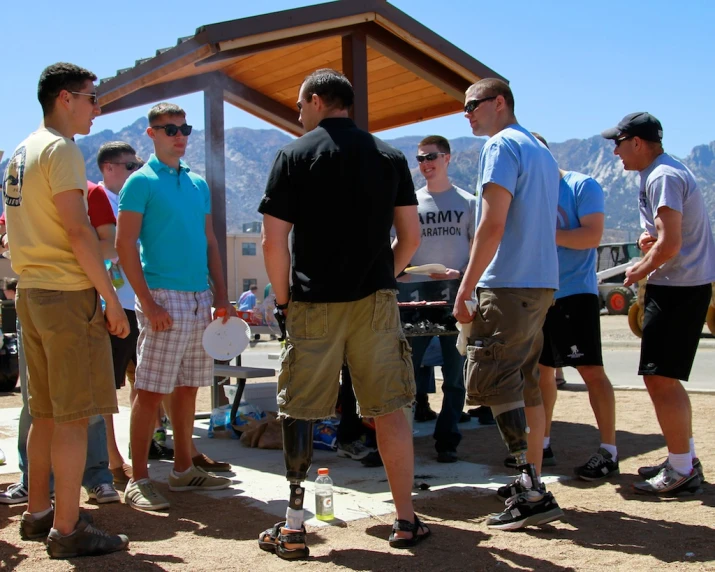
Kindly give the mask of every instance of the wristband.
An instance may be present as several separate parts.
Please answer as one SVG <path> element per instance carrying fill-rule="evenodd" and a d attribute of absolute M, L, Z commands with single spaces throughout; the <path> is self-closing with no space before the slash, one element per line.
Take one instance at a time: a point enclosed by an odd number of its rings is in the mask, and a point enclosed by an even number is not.
<path fill-rule="evenodd" d="M 284 304 L 275 304 L 275 308 L 282 311 L 287 309 L 289 305 L 289 301 Z"/>

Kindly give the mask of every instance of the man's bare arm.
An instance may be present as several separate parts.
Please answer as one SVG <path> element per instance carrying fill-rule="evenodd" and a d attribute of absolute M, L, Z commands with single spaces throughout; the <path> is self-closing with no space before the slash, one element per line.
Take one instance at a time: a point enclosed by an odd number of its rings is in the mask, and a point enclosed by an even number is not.
<path fill-rule="evenodd" d="M 603 232 L 605 221 L 605 215 L 602 213 L 594 213 L 583 216 L 580 221 L 581 227 L 569 230 L 556 230 L 556 245 L 578 250 L 584 250 L 598 247 L 600 243 Z"/>
<path fill-rule="evenodd" d="M 628 286 L 642 279 L 678 254 L 682 245 L 682 213 L 665 206 L 659 208 L 654 222 L 657 232 L 657 238 L 643 258 L 627 270 L 624 285 Z"/>
<path fill-rule="evenodd" d="M 290 297 L 290 273 L 291 263 L 289 245 L 289 237 L 293 224 L 269 215 L 264 215 L 262 230 L 262 246 L 266 270 L 276 298 L 276 304 L 286 304 Z"/>
<path fill-rule="evenodd" d="M 211 281 L 214 300 L 214 306 L 216 310 L 215 317 L 223 315 L 225 323 L 231 315 L 236 315 L 235 309 L 229 302 L 226 285 L 224 280 L 223 267 L 219 249 L 218 241 L 215 235 L 211 215 L 206 215 L 205 231 L 207 243 L 209 274 Z"/>
<path fill-rule="evenodd" d="M 421 239 L 421 229 L 416 205 L 403 206 L 395 207 L 393 224 L 396 232 L 396 237 L 392 244 L 393 255 L 394 259 L 394 270 L 395 276 L 399 275 L 409 263 L 415 253 L 419 247 Z"/>
<path fill-rule="evenodd" d="M 116 224 L 106 224 L 95 228 L 97 233 L 102 254 L 105 260 L 112 260 L 118 257 L 115 247 L 116 231 Z"/>

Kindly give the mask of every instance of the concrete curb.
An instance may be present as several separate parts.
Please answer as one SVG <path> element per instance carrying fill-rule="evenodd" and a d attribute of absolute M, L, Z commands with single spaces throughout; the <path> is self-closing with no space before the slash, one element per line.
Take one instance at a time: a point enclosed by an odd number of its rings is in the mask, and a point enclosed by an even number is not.
<path fill-rule="evenodd" d="M 641 343 L 640 339 L 634 336 L 634 340 L 602 340 L 602 347 L 612 349 L 628 349 L 635 348 L 640 349 Z M 715 339 L 705 338 L 701 338 L 699 344 L 699 349 L 706 350 L 715 349 Z"/>

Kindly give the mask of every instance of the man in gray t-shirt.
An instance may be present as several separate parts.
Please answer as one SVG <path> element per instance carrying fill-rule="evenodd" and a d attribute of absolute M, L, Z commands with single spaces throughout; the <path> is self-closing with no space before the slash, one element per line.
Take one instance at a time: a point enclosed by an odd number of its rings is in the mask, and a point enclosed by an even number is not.
<path fill-rule="evenodd" d="M 668 447 L 668 459 L 659 465 L 639 468 L 639 474 L 646 480 L 633 484 L 637 492 L 656 495 L 670 495 L 697 490 L 702 482 L 702 465 L 696 456 L 692 434 L 692 414 L 688 395 L 680 381 L 687 381 L 697 349 L 711 295 L 711 282 L 715 280 L 715 245 L 702 195 L 692 174 L 683 164 L 665 153 L 661 142 L 663 130 L 659 121 L 649 113 L 637 112 L 626 116 L 616 127 L 603 132 L 602 136 L 615 141 L 614 153 L 621 158 L 625 170 L 640 171 L 639 205 L 641 222 L 645 230 L 637 242 L 646 255 L 626 272 L 626 287 L 647 277 L 639 375 L 643 375 Z"/>
<path fill-rule="evenodd" d="M 410 266 L 440 263 L 447 268 L 442 274 L 407 274 L 399 279 L 400 301 L 454 301 L 464 271 L 469 261 L 470 248 L 474 233 L 476 218 L 476 197 L 452 185 L 447 174 L 451 150 L 448 140 L 440 136 L 430 136 L 419 142 L 417 158 L 420 170 L 426 180 L 426 186 L 416 192 L 421 230 L 421 244 L 411 260 Z M 464 359 L 456 349 L 454 336 L 440 336 L 439 340 L 443 361 L 443 404 L 434 431 L 438 462 L 453 462 L 457 460 L 456 449 L 462 438 L 457 425 L 462 414 L 466 394 L 463 373 Z M 427 397 L 432 371 L 427 376 L 421 366 L 431 336 L 418 336 L 411 339 L 417 386 L 415 421 L 426 420 L 435 416 L 429 407 Z"/>

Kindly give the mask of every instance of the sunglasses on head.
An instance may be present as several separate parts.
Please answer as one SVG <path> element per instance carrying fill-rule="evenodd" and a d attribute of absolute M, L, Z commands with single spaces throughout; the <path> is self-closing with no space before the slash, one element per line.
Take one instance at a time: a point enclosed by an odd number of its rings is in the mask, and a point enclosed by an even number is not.
<path fill-rule="evenodd" d="M 138 169 L 143 166 L 143 163 L 135 161 L 121 162 L 117 162 L 107 161 L 106 163 L 117 165 L 124 165 L 127 171 L 134 171 Z"/>
<path fill-rule="evenodd" d="M 442 155 L 446 155 L 446 153 L 440 152 L 434 152 L 426 154 L 420 155 L 415 156 L 419 164 L 426 161 L 430 162 L 436 160 L 438 156 Z"/>
<path fill-rule="evenodd" d="M 90 98 L 90 100 L 93 105 L 97 105 L 98 103 L 98 97 L 96 93 L 89 93 L 70 91 L 69 93 L 76 95 L 82 95 Z"/>
<path fill-rule="evenodd" d="M 491 96 L 480 99 L 471 100 L 467 102 L 464 108 L 464 113 L 471 113 L 475 111 L 479 107 L 481 103 L 488 101 L 494 100 L 499 96 Z"/>
<path fill-rule="evenodd" d="M 167 136 L 171 137 L 176 136 L 178 132 L 185 136 L 189 136 L 192 131 L 192 125 L 184 124 L 180 126 L 173 124 L 167 124 L 165 125 L 156 125 L 151 127 L 154 129 L 163 129 Z"/>
<path fill-rule="evenodd" d="M 615 147 L 618 148 L 622 142 L 633 138 L 635 136 L 630 136 L 626 135 L 615 139 L 614 141 L 615 143 Z"/>

